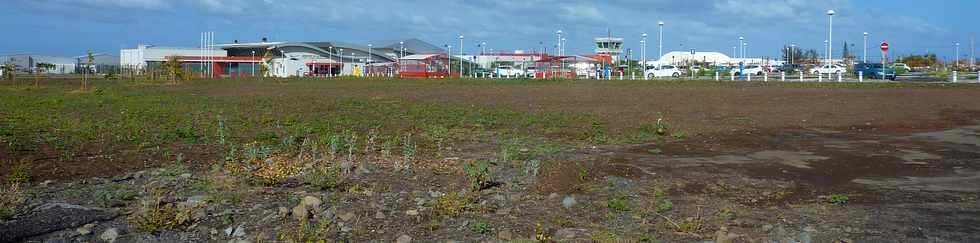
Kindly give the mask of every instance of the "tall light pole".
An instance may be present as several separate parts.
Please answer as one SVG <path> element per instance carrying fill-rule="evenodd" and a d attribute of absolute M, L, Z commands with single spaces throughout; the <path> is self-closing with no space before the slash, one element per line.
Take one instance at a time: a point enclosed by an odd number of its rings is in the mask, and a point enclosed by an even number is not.
<path fill-rule="evenodd" d="M 867 63 L 867 59 L 868 43 L 868 39 L 869 33 L 867 32 L 865 32 L 863 33 L 864 37 L 864 42 L 863 53 L 863 57 L 862 62 Z"/>
<path fill-rule="evenodd" d="M 255 77 L 255 64 L 254 62 L 250 64 L 251 68 L 251 76 Z M 254 61 L 255 53 L 254 49 L 252 52 L 251 50 L 251 55 L 252 61 Z"/>
<path fill-rule="evenodd" d="M 794 64 L 794 57 L 796 50 L 796 46 L 795 44 L 791 44 L 790 59 L 790 64 Z"/>
<path fill-rule="evenodd" d="M 462 78 L 463 76 L 463 61 L 462 56 L 464 56 L 464 43 L 463 45 L 464 39 L 464 35 L 461 34 L 459 37 L 460 43 L 459 50 L 461 58 L 461 60 L 459 64 L 459 77 Z"/>
<path fill-rule="evenodd" d="M 957 70 L 959 67 L 959 48 L 960 44 L 961 43 L 957 42 L 955 44 L 955 56 L 954 54 L 955 60 L 955 66 L 954 66 Z"/>
<path fill-rule="evenodd" d="M 743 42 L 743 54 L 744 58 L 748 58 L 748 54 L 747 50 L 748 42 Z"/>
<path fill-rule="evenodd" d="M 451 51 L 452 46 L 447 44 L 446 46 L 447 48 L 448 65 L 447 66 L 447 77 L 451 77 L 451 67 L 452 69 L 451 56 L 452 52 Z"/>
<path fill-rule="evenodd" d="M 829 10 L 828 9 L 827 14 L 828 15 L 830 20 L 829 29 L 828 48 L 828 53 L 827 57 L 828 65 L 832 65 L 832 56 L 833 28 L 833 16 L 835 15 L 835 11 L 833 10 Z"/>
<path fill-rule="evenodd" d="M 733 49 L 732 54 L 732 58 L 738 58 L 736 51 L 737 53 L 737 48 L 738 47 L 734 46 L 731 48 Z"/>
<path fill-rule="evenodd" d="M 343 73 L 343 71 L 345 64 L 346 66 L 345 61 L 343 55 L 343 50 L 342 48 L 338 48 L 339 56 L 341 60 L 341 67 L 340 71 L 338 75 L 344 74 Z"/>
<path fill-rule="evenodd" d="M 647 35 L 648 34 L 644 33 L 641 36 L 641 72 L 645 71 L 646 69 L 647 58 L 646 57 L 646 43 Z M 644 74 L 644 79 L 646 79 L 646 77 Z"/>
<path fill-rule="evenodd" d="M 826 61 L 825 65 L 830 65 L 829 59 L 830 61 L 829 52 L 829 42 L 830 41 L 826 40 L 824 42 L 825 47 L 824 54 L 826 58 L 827 62 Z"/>
<path fill-rule="evenodd" d="M 556 31 L 557 39 L 557 43 L 558 43 L 556 47 L 557 47 L 556 50 L 557 55 L 560 56 L 562 55 L 561 50 L 561 45 L 562 33 L 564 33 L 560 30 L 558 30 Z"/>
<path fill-rule="evenodd" d="M 659 48 L 658 55 L 658 59 L 659 61 L 663 56 L 663 33 L 664 21 L 660 21 L 658 22 L 659 30 L 659 35 L 658 50 Z M 659 63 L 661 62 L 658 61 L 658 68 L 660 64 Z"/>
<path fill-rule="evenodd" d="M 745 37 L 741 36 L 739 38 L 739 56 L 737 56 L 741 59 L 744 59 L 744 51 L 743 46 L 744 38 Z"/>

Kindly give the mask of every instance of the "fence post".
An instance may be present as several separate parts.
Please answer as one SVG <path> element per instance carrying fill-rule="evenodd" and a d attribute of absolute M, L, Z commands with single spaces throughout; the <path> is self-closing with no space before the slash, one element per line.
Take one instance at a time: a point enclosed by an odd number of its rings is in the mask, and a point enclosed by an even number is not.
<path fill-rule="evenodd" d="M 720 76 L 719 72 L 715 72 L 715 81 L 720 81 Z"/>
<path fill-rule="evenodd" d="M 822 73 L 818 73 L 820 72 L 816 73 L 818 74 L 818 82 L 822 82 L 823 78 Z"/>
<path fill-rule="evenodd" d="M 980 71 L 977 71 L 977 80 L 979 84 L 980 82 Z"/>
<path fill-rule="evenodd" d="M 730 72 L 730 79 L 731 81 L 735 81 L 735 76 L 733 72 Z"/>
<path fill-rule="evenodd" d="M 753 74 L 749 73 L 747 75 L 747 81 L 749 81 L 749 83 L 752 79 L 752 75 Z"/>
<path fill-rule="evenodd" d="M 957 83 L 958 79 L 958 73 L 957 71 L 953 71 L 953 83 Z"/>
<path fill-rule="evenodd" d="M 858 74 L 859 78 L 859 82 L 863 82 L 863 71 L 859 71 Z"/>
<path fill-rule="evenodd" d="M 781 70 L 780 75 L 780 79 L 783 83 L 784 82 L 786 81 L 785 72 L 782 72 Z"/>
<path fill-rule="evenodd" d="M 804 81 L 804 73 L 805 72 L 801 71 L 799 73 L 799 81 L 802 82 Z"/>
<path fill-rule="evenodd" d="M 843 72 L 838 72 L 837 75 L 837 80 L 838 82 L 842 82 L 842 80 Z"/>
<path fill-rule="evenodd" d="M 764 74 L 764 82 L 768 82 L 768 75 L 769 73 L 767 72 L 765 73 Z"/>

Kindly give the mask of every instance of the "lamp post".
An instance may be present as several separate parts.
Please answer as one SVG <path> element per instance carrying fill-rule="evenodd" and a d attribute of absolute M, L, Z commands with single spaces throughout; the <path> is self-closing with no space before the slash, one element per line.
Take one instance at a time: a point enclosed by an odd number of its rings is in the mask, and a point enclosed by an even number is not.
<path fill-rule="evenodd" d="M 743 42 L 743 58 L 748 58 L 748 54 L 747 50 L 748 42 Z"/>
<path fill-rule="evenodd" d="M 251 66 L 251 74 L 254 78 L 255 74 L 255 63 L 253 62 Z M 255 53 L 254 49 L 252 52 L 251 50 L 251 55 L 252 61 L 254 61 Z"/>
<path fill-rule="evenodd" d="M 744 47 L 743 49 L 744 41 L 744 37 L 740 36 L 739 39 L 739 57 L 740 59 L 744 59 L 745 58 L 744 53 Z"/>
<path fill-rule="evenodd" d="M 346 66 L 345 61 L 343 55 L 343 50 L 342 48 L 338 48 L 339 56 L 341 60 L 341 67 L 340 74 L 343 74 L 343 71 L 345 64 Z"/>
<path fill-rule="evenodd" d="M 868 38 L 869 34 L 868 32 L 864 32 L 863 34 L 864 36 L 864 40 L 863 55 L 862 62 L 867 63 L 867 59 L 868 43 Z"/>
<path fill-rule="evenodd" d="M 464 36 L 462 35 L 459 36 L 460 43 L 459 50 L 461 58 L 461 60 L 459 64 L 459 77 L 462 78 L 463 76 L 463 61 L 462 56 L 464 56 L 464 46 L 463 42 L 464 40 Z"/>
<path fill-rule="evenodd" d="M 832 56 L 833 28 L 833 16 L 835 15 L 835 11 L 833 10 L 829 10 L 828 9 L 827 14 L 829 17 L 829 30 L 828 47 L 828 52 L 827 59 L 828 65 L 832 65 Z"/>
<path fill-rule="evenodd" d="M 658 56 L 658 60 L 661 59 L 663 56 L 662 52 L 663 50 L 663 31 L 664 21 L 660 21 L 658 22 L 659 30 L 659 38 L 658 49 L 659 47 Z M 658 61 L 658 68 L 660 64 L 659 63 L 661 62 Z"/>
<path fill-rule="evenodd" d="M 790 64 L 794 64 L 794 57 L 796 49 L 796 45 L 795 44 L 791 44 L 790 59 Z"/>
<path fill-rule="evenodd" d="M 557 42 L 558 42 L 556 50 L 557 55 L 560 56 L 562 55 L 561 51 L 561 47 L 562 33 L 564 33 L 560 30 L 559 29 L 556 33 L 557 37 Z"/>
<path fill-rule="evenodd" d="M 447 59 L 448 63 L 447 68 L 447 77 L 451 77 L 451 67 L 452 69 L 451 56 L 452 52 L 451 51 L 452 46 L 447 44 L 446 46 L 447 50 Z"/>
<path fill-rule="evenodd" d="M 961 43 L 957 42 L 955 44 L 955 53 L 954 58 L 955 62 L 954 70 L 957 70 L 959 67 L 959 48 L 960 44 Z"/>
<path fill-rule="evenodd" d="M 646 44 L 647 34 L 643 33 L 641 36 L 641 73 L 645 71 L 646 69 L 647 58 L 646 57 Z M 647 79 L 646 75 L 643 75 L 645 81 Z"/>
<path fill-rule="evenodd" d="M 827 61 L 826 61 L 825 65 L 830 65 L 829 60 L 830 60 L 829 53 L 829 41 L 827 40 L 824 41 L 825 47 L 825 56 Z"/>

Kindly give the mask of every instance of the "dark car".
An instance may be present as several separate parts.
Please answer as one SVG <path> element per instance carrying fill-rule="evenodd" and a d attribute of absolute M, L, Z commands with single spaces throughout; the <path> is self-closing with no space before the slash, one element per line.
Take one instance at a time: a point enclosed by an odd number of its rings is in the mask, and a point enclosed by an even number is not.
<path fill-rule="evenodd" d="M 866 77 L 874 79 L 888 79 L 894 81 L 896 78 L 896 70 L 893 68 L 884 66 L 880 63 L 862 63 L 855 65 L 854 70 L 855 75 L 862 75 L 862 74 Z"/>
<path fill-rule="evenodd" d="M 799 72 L 803 70 L 805 70 L 804 69 L 803 65 L 799 64 L 785 64 L 783 65 L 778 67 L 776 71 L 783 72 Z"/>

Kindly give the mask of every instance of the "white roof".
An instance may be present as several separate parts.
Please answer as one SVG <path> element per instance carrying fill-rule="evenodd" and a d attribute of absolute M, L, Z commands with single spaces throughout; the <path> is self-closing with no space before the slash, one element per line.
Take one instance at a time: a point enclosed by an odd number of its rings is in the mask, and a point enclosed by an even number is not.
<path fill-rule="evenodd" d="M 439 54 L 418 54 L 414 55 L 411 55 L 400 58 L 403 60 L 423 60 L 431 58 L 437 56 L 441 55 Z"/>

